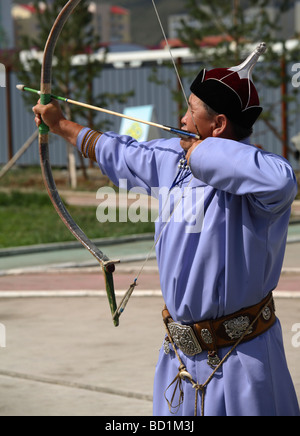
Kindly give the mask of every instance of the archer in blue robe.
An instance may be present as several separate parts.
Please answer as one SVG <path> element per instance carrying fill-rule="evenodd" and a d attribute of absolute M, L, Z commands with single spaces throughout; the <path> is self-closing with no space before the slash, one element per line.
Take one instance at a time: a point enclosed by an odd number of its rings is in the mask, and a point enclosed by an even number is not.
<path fill-rule="evenodd" d="M 215 138 L 206 138 L 193 152 L 190 159 L 190 169 L 178 169 L 178 164 L 183 154 L 179 139 L 157 140 L 147 143 L 139 143 L 130 137 L 109 132 L 102 135 L 95 148 L 96 159 L 101 170 L 118 186 L 120 179 L 127 179 L 128 188 L 142 187 L 151 195 L 157 194 L 160 200 L 160 216 L 156 224 L 156 237 L 158 241 L 156 248 L 163 297 L 174 321 L 184 324 L 219 318 L 260 302 L 278 285 L 284 257 L 291 206 L 297 191 L 297 183 L 292 169 L 288 162 L 281 157 L 261 150 L 246 142 Z M 215 375 L 206 390 L 204 412 L 206 416 L 299 416 L 299 406 L 286 361 L 280 323 L 278 319 L 271 329 L 253 340 L 240 344 L 229 357 Z M 154 415 L 166 416 L 171 414 L 164 396 L 166 390 L 178 373 L 179 362 L 172 348 L 167 355 L 162 347 L 156 369 L 154 388 Z M 207 364 L 207 351 L 189 358 L 178 350 L 180 356 L 194 380 L 202 385 L 213 371 Z M 194 415 L 195 393 L 190 383 L 183 382 L 184 400 L 176 416 Z M 171 190 L 168 200 L 171 209 L 166 215 L 164 209 L 166 199 L 160 198 L 160 189 Z M 77 146 L 80 151 L 83 139 L 88 130 L 83 128 L 78 137 Z M 230 348 L 223 348 L 218 351 L 219 358 L 223 358 Z M 202 405 L 198 401 L 198 415 Z"/>

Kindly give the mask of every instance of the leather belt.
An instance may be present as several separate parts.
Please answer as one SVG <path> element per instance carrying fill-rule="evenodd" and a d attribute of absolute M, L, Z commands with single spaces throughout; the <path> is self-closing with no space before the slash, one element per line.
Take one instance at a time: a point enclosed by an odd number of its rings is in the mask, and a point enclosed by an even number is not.
<path fill-rule="evenodd" d="M 191 325 L 184 325 L 174 322 L 166 306 L 162 313 L 164 322 L 175 345 L 185 354 L 191 356 L 195 355 L 204 351 L 215 352 L 220 348 L 225 347 L 234 346 L 237 342 L 245 333 L 249 327 L 261 312 L 261 314 L 241 341 L 241 343 L 251 340 L 265 332 L 273 326 L 276 320 L 274 300 L 271 292 L 264 300 L 257 304 L 239 311 L 227 316 L 213 320 L 202 321 Z"/>

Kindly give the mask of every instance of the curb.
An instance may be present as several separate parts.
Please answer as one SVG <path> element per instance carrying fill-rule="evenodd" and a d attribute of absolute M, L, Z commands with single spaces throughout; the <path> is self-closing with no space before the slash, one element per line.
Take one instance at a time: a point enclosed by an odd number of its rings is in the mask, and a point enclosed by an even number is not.
<path fill-rule="evenodd" d="M 73 242 L 67 242 L 35 245 L 20 247 L 8 248 L 0 249 L 0 258 L 4 257 L 22 255 L 49 252 L 56 251 L 62 249 L 66 250 L 69 249 L 73 249 L 84 248 L 80 242 L 75 241 Z M 144 241 L 154 240 L 154 234 L 143 234 L 141 235 L 133 235 L 114 238 L 106 238 L 93 240 L 96 246 L 103 247 L 107 246 L 124 244 L 128 243 Z"/>
<path fill-rule="evenodd" d="M 99 268 L 99 262 L 91 260 L 90 261 L 80 262 L 69 262 L 60 264 L 40 265 L 42 266 L 30 267 L 16 268 L 5 270 L 0 270 L 0 277 L 9 276 L 23 275 L 28 274 L 63 273 L 79 271 L 83 271 L 83 270 Z M 141 263 L 145 261 L 146 257 L 149 261 L 152 260 L 156 260 L 156 255 L 154 254 L 148 257 L 145 255 L 140 255 L 128 256 L 123 258 L 118 265 L 118 271 L 120 272 L 124 271 L 123 265 L 127 265 L 126 269 L 128 269 L 128 264 L 134 263 L 136 262 Z M 130 271 L 134 270 L 131 267 Z M 155 272 L 157 269 L 155 267 Z"/>
<path fill-rule="evenodd" d="M 0 258 L 3 257 L 42 253 L 56 251 L 62 249 L 66 250 L 73 249 L 84 248 L 80 242 L 75 241 L 73 242 L 67 242 L 44 244 L 19 247 L 8 248 L 0 249 Z M 117 245 L 135 242 L 147 241 L 154 240 L 154 234 L 144 234 L 140 235 L 133 235 L 117 237 L 97 239 L 92 241 L 100 248 L 107 246 Z M 287 244 L 300 243 L 300 237 L 296 236 L 292 236 L 287 238 Z"/>

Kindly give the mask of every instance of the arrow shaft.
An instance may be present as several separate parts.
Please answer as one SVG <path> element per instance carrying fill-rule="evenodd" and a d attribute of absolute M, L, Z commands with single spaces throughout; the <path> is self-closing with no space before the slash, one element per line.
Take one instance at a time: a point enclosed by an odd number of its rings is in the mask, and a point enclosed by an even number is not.
<path fill-rule="evenodd" d="M 77 101 L 64 97 L 58 96 L 51 94 L 51 97 L 56 100 L 81 107 L 87 109 L 92 110 L 114 116 L 127 119 L 136 122 L 144 124 L 164 130 L 177 135 L 182 136 L 191 137 L 197 139 L 201 138 L 196 134 L 178 129 L 160 124 L 148 121 L 143 120 L 106 109 L 98 107 L 92 105 Z M 40 91 L 24 86 L 19 85 L 16 87 L 20 90 L 33 93 L 40 95 Z"/>

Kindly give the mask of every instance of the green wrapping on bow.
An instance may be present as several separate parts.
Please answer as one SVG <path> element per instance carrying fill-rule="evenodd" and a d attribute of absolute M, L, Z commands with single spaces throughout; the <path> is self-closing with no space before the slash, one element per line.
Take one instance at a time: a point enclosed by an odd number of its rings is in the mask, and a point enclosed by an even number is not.
<path fill-rule="evenodd" d="M 46 105 L 50 103 L 52 98 L 50 94 L 42 94 L 40 98 L 40 101 L 42 105 Z M 47 135 L 49 132 L 49 128 L 42 120 L 42 124 L 39 127 L 39 131 L 40 135 Z"/>
<path fill-rule="evenodd" d="M 114 265 L 105 266 L 105 265 L 102 267 L 105 279 L 106 289 L 108 299 L 110 307 L 111 312 L 113 316 L 113 322 L 116 327 L 119 325 L 119 315 L 115 312 L 117 312 L 117 307 L 115 295 L 113 277 Z"/>

